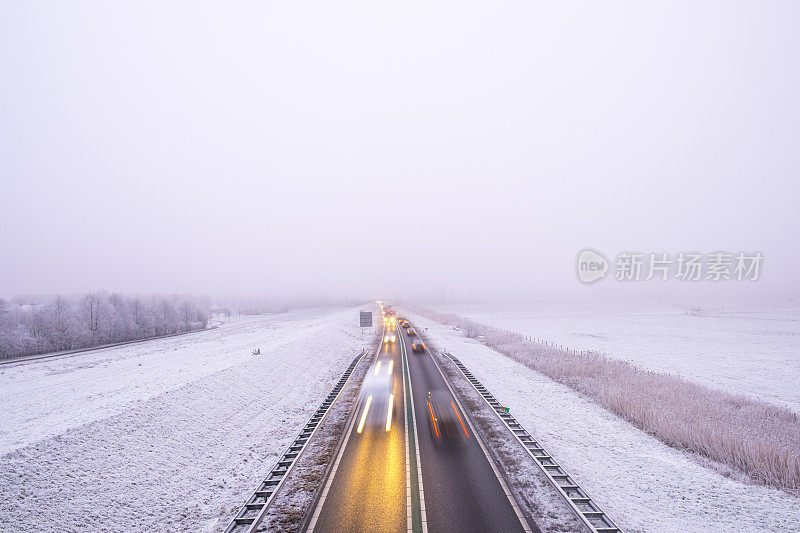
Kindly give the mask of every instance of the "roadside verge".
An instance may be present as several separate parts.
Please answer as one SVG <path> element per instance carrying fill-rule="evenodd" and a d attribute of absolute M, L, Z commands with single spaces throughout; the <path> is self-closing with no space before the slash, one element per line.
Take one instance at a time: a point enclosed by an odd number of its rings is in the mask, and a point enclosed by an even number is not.
<path fill-rule="evenodd" d="M 257 531 L 277 531 L 294 532 L 304 530 L 319 494 L 341 444 L 343 435 L 355 413 L 355 407 L 362 382 L 375 357 L 375 351 L 373 347 L 358 363 L 351 374 L 349 382 L 329 411 L 304 453 L 297 461 L 258 527 Z"/>
<path fill-rule="evenodd" d="M 434 342 L 417 328 L 418 333 L 424 339 L 429 351 L 463 406 L 465 414 L 470 417 L 473 427 L 478 433 L 492 458 L 500 468 L 503 477 L 523 515 L 531 518 L 542 531 L 566 532 L 587 531 L 588 529 L 578 518 L 572 509 L 544 475 L 541 469 L 527 453 L 449 358 L 442 355 Z"/>

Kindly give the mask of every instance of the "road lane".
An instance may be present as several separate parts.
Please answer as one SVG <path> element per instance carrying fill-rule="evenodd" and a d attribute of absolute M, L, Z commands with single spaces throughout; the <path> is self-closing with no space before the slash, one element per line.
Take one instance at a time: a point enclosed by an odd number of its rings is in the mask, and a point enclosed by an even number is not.
<path fill-rule="evenodd" d="M 338 531 L 360 531 L 403 532 L 408 531 L 409 501 L 413 509 L 413 530 L 436 532 L 524 532 L 529 522 L 521 521 L 475 435 L 467 417 L 452 394 L 429 352 L 413 353 L 410 348 L 413 340 L 402 327 L 396 327 L 396 343 L 384 343 L 362 385 L 356 411 L 341 452 L 341 458 L 325 484 L 324 501 L 318 502 L 308 529 L 319 532 Z M 421 511 L 417 483 L 416 452 L 420 455 L 425 512 Z M 413 417 L 405 403 L 403 385 L 404 369 L 407 369 L 406 382 L 413 391 Z M 405 437 L 408 430 L 412 450 L 410 457 L 411 480 L 407 490 Z M 413 421 L 416 434 L 406 428 Z"/>
<path fill-rule="evenodd" d="M 410 350 L 415 337 L 409 337 L 403 328 L 399 328 L 402 338 L 398 339 L 406 346 L 412 383 L 426 504 L 428 529 L 432 532 L 485 532 L 489 531 L 508 532 L 520 532 L 525 530 L 476 438 L 469 429 L 466 415 L 462 413 L 431 356 L 427 351 L 415 353 Z"/>
<path fill-rule="evenodd" d="M 403 398 L 402 365 L 398 340 L 394 343 L 384 343 L 377 358 L 365 377 L 360 394 L 354 423 L 340 462 L 313 530 L 323 532 L 336 531 L 365 532 L 405 532 L 407 528 L 404 403 Z M 387 432 L 387 417 L 390 424 Z"/>

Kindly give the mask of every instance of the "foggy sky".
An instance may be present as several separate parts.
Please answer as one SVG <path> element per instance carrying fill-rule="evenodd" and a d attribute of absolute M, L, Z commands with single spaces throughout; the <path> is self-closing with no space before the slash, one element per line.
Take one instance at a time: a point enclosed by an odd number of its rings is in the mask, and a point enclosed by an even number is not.
<path fill-rule="evenodd" d="M 720 290 L 735 294 L 798 294 L 800 166 L 800 4 L 793 2 L 540 3 L 536 2 L 383 3 L 3 2 L 0 6 L 0 295 L 108 290 L 217 293 L 322 293 L 339 295 L 540 296 L 655 290 L 653 285 L 622 286 L 610 280 L 589 288 L 576 281 L 574 262 L 578 250 L 590 246 L 612 256 L 618 252 L 761 251 L 765 257 L 762 279 L 755 284 L 731 283 L 722 288 L 666 282 L 656 288 L 665 291 Z"/>

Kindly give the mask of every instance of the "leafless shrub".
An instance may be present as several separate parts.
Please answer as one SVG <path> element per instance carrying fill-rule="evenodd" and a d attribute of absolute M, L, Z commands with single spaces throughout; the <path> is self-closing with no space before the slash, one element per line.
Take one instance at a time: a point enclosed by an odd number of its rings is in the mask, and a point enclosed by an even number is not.
<path fill-rule="evenodd" d="M 795 493 L 800 492 L 800 426 L 797 415 L 790 410 L 755 399 L 705 387 L 677 376 L 643 370 L 628 362 L 610 358 L 597 352 L 577 352 L 528 341 L 517 333 L 500 330 L 453 315 L 417 309 L 418 314 L 448 325 L 458 325 L 471 337 L 483 336 L 487 346 L 591 398 L 606 408 L 669 445 L 714 460 L 746 474 L 754 481 Z"/>

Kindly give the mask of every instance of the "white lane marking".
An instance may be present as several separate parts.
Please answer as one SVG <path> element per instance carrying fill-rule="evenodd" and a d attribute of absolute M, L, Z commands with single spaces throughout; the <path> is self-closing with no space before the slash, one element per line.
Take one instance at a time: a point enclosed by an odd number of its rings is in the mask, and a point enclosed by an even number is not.
<path fill-rule="evenodd" d="M 403 372 L 403 393 L 404 403 L 403 416 L 405 427 L 404 435 L 405 445 L 406 480 L 407 510 L 407 532 L 413 532 L 413 514 L 411 490 L 410 451 L 408 433 L 409 429 L 407 423 L 407 406 L 408 398 L 406 394 L 405 374 Z"/>
<path fill-rule="evenodd" d="M 415 413 L 413 398 L 413 386 L 411 382 L 411 375 L 409 366 L 405 341 L 401 333 L 402 354 L 405 368 L 408 374 L 410 403 L 411 401 L 412 418 L 414 425 L 415 452 L 417 465 L 418 485 L 420 497 L 421 522 L 423 533 L 428 533 L 424 493 L 420 453 L 419 448 L 417 424 Z M 408 530 L 411 531 L 410 525 Z"/>
<path fill-rule="evenodd" d="M 307 533 L 313 533 L 315 527 L 325 503 L 326 498 L 336 474 L 340 463 L 346 449 L 357 418 L 354 413 L 351 419 L 344 441 L 335 461 L 320 498 L 318 502 L 314 513 L 307 529 Z M 380 356 L 381 344 L 376 351 L 376 357 Z M 354 412 L 358 413 L 358 403 Z"/>
<path fill-rule="evenodd" d="M 473 434 L 480 446 L 492 469 L 512 507 L 525 532 L 531 532 L 533 531 L 524 516 L 516 500 L 505 482 L 496 465 L 471 421 L 471 418 L 463 407 L 459 399 L 456 395 L 443 373 L 438 363 L 426 346 L 425 351 L 434 363 L 448 388 L 458 407 L 465 415 L 466 420 Z"/>

